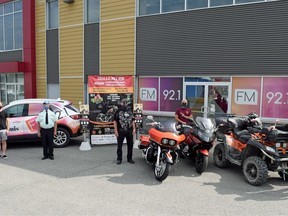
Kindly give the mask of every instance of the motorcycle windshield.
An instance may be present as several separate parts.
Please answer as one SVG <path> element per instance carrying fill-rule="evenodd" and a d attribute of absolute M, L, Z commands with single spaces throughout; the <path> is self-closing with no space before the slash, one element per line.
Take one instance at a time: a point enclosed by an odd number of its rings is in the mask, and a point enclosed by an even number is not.
<path fill-rule="evenodd" d="M 163 131 L 171 132 L 174 133 L 178 133 L 178 131 L 176 129 L 176 124 L 175 120 L 164 120 L 166 121 L 162 121 L 160 127 Z"/>
<path fill-rule="evenodd" d="M 213 123 L 211 119 L 209 119 L 201 117 L 197 117 L 196 120 L 197 126 L 199 130 L 197 130 L 197 136 L 203 140 L 203 141 L 207 142 L 211 142 L 215 139 L 215 135 L 214 130 L 215 128 Z"/>
<path fill-rule="evenodd" d="M 160 121 L 160 125 L 159 125 L 156 127 L 154 127 L 162 130 L 160 131 L 165 131 L 174 133 L 178 133 L 180 131 L 177 131 L 176 127 L 176 123 L 174 119 L 170 119 L 172 120 L 168 120 Z M 146 122 L 146 123 L 150 123 L 154 121 L 152 121 L 147 119 Z M 153 126 L 147 126 L 148 130 Z"/>
<path fill-rule="evenodd" d="M 200 117 L 199 116 L 196 118 L 196 122 L 199 127 L 200 130 L 205 131 L 210 131 L 214 130 L 214 125 L 211 119 Z"/>

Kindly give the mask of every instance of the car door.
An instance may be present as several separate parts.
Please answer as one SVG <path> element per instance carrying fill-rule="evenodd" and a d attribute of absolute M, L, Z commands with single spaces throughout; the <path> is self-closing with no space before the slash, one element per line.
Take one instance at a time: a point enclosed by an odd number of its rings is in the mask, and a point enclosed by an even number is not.
<path fill-rule="evenodd" d="M 8 140 L 15 140 L 22 139 L 23 137 L 23 131 L 25 111 L 26 110 L 25 105 L 26 104 L 20 104 L 16 105 L 6 108 L 5 111 L 8 115 L 9 130 L 8 135 Z"/>
<path fill-rule="evenodd" d="M 37 139 L 38 125 L 37 121 L 36 120 L 38 115 L 43 109 L 43 104 L 41 103 L 29 103 L 31 104 L 27 104 L 27 114 L 24 118 L 23 133 L 26 137 L 30 137 L 32 139 Z"/>

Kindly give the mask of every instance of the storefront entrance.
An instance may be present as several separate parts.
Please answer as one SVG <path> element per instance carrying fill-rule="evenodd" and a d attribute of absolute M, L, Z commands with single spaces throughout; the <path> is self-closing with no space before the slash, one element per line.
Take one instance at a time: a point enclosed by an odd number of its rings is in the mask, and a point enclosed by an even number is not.
<path fill-rule="evenodd" d="M 214 118 L 219 116 L 223 116 L 231 112 L 231 105 L 229 102 L 231 98 L 231 83 L 227 82 L 184 82 L 184 97 L 188 100 L 189 106 L 192 110 L 194 117 L 198 116 L 209 117 Z"/>

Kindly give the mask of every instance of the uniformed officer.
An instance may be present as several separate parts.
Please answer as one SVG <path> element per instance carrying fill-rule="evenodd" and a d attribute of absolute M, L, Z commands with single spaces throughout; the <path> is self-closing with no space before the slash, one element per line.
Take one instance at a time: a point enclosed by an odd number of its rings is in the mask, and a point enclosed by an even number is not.
<path fill-rule="evenodd" d="M 40 112 L 36 120 L 38 124 L 38 136 L 42 138 L 41 139 L 43 147 L 43 155 L 42 160 L 49 158 L 54 161 L 53 146 L 53 139 L 57 132 L 57 117 L 56 115 L 53 111 L 49 109 L 49 101 L 45 101 L 44 100 L 43 105 L 44 108 L 42 112 Z"/>

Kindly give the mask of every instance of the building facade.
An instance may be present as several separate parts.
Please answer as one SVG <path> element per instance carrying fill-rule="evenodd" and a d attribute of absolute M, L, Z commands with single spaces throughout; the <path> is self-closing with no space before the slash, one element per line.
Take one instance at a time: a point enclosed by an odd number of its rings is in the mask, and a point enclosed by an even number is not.
<path fill-rule="evenodd" d="M 135 79 L 135 101 L 143 104 L 144 112 L 168 115 L 173 115 L 175 108 L 178 107 L 182 98 L 187 98 L 194 113 L 217 113 L 217 105 L 211 106 L 219 93 L 228 104 L 226 113 L 244 114 L 249 111 L 254 111 L 266 118 L 286 118 L 288 100 L 286 87 L 288 62 L 287 24 L 288 18 L 287 12 L 288 2 L 284 0 L 130 0 L 66 0 L 6 1 L 2 0 L 0 5 L 22 2 L 23 32 L 23 48 L 0 52 L 0 62 L 4 65 L 8 64 L 15 69 L 1 69 L 1 73 L 10 73 L 10 70 L 24 75 L 24 97 L 41 97 L 70 99 L 74 104 L 87 103 L 87 76 L 92 75 L 132 75 Z M 32 62 L 35 58 L 35 68 L 25 62 Z M 35 47 L 35 55 L 28 55 Z M 29 65 L 31 69 L 22 68 L 24 64 Z M 33 37 L 34 22 L 35 29 Z"/>
<path fill-rule="evenodd" d="M 35 2 L 32 0 L 24 0 L 26 1 L 18 0 L 16 1 L 0 0 L 0 78 L 1 100 L 4 104 L 17 99 L 28 98 L 32 98 L 36 96 L 36 71 L 35 48 Z"/>

